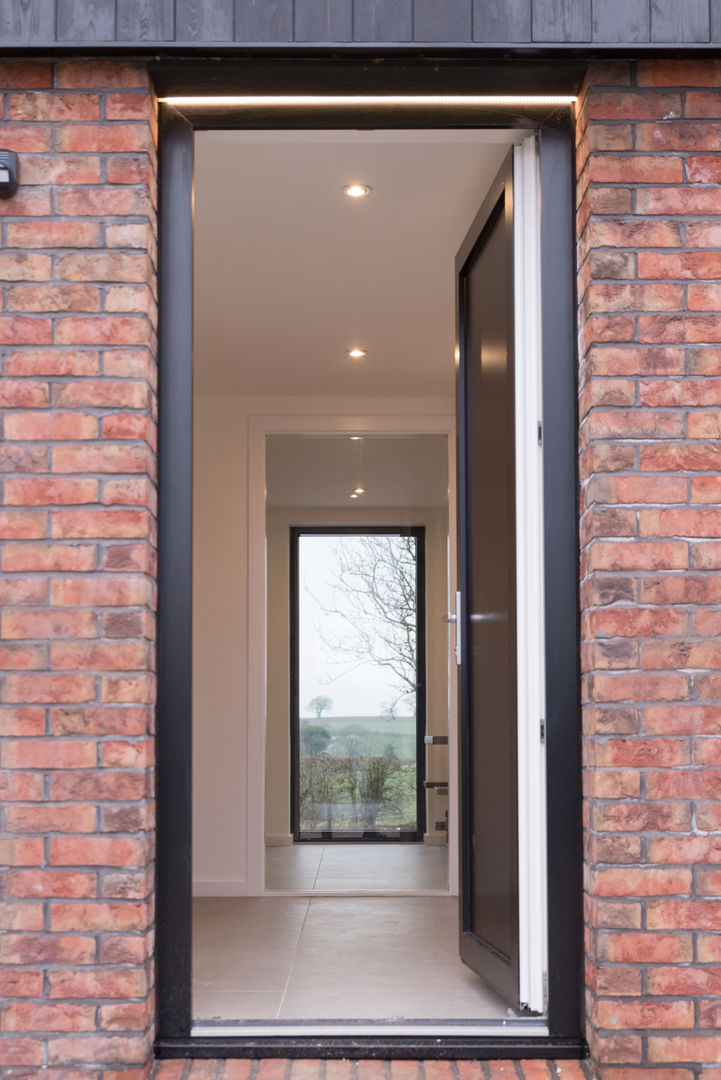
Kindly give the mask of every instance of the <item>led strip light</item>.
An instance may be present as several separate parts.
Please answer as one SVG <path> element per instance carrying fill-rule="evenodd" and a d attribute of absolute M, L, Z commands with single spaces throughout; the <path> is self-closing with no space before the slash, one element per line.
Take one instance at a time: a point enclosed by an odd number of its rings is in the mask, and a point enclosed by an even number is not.
<path fill-rule="evenodd" d="M 169 96 L 160 99 L 162 103 L 177 106 L 287 107 L 320 106 L 325 107 L 374 106 L 407 107 L 418 106 L 473 107 L 534 106 L 572 106 L 577 100 L 576 96 L 549 95 L 455 95 L 232 95 L 216 96 L 194 95 Z"/>

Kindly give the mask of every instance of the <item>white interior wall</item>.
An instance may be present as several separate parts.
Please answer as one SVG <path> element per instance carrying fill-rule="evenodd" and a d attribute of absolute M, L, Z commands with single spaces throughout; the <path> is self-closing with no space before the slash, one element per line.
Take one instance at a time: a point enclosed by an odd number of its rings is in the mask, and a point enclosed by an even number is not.
<path fill-rule="evenodd" d="M 242 794 L 247 785 L 248 747 L 246 700 L 248 635 L 248 573 L 263 573 L 263 567 L 248 568 L 248 430 L 251 416 L 317 417 L 452 416 L 454 402 L 448 397 L 402 398 L 388 397 L 196 397 L 194 422 L 193 687 L 193 888 L 197 895 L 241 895 L 248 890 L 248 823 Z"/>
<path fill-rule="evenodd" d="M 448 624 L 443 620 L 448 608 L 448 510 L 436 507 L 354 508 L 303 508 L 269 507 L 267 514 L 268 662 L 266 732 L 266 842 L 274 845 L 290 843 L 289 643 L 290 639 L 289 609 L 290 587 L 289 558 L 289 530 L 291 525 L 400 525 L 425 527 L 427 679 L 427 734 L 448 735 Z M 428 840 L 440 840 L 444 835 L 434 829 L 434 823 L 443 818 L 449 800 L 431 791 L 426 798 Z M 435 779 L 448 779 L 447 747 L 427 747 L 427 777 Z"/>

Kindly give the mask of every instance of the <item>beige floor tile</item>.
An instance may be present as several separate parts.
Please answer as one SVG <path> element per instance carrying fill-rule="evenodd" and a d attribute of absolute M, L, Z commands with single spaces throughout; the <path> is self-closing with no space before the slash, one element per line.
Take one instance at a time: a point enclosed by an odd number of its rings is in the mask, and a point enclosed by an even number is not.
<path fill-rule="evenodd" d="M 333 892 L 344 892 L 360 890 L 379 891 L 443 890 L 447 888 L 448 852 L 446 847 L 420 844 L 344 844 L 297 844 L 285 847 L 268 848 L 266 852 L 266 881 L 269 889 Z"/>
<path fill-rule="evenodd" d="M 271 1020 L 277 1017 L 283 995 L 281 991 L 271 992 L 246 992 L 240 991 L 222 992 L 212 987 L 206 988 L 195 988 L 193 999 L 193 1012 L 196 1020 Z"/>
<path fill-rule="evenodd" d="M 508 1007 L 458 958 L 457 899 L 450 897 L 343 897 L 291 898 L 269 897 L 196 901 L 194 952 L 194 1014 L 198 1019 L 261 1020 L 273 1018 L 319 1020 L 368 1019 L 469 1020 L 506 1018 Z"/>

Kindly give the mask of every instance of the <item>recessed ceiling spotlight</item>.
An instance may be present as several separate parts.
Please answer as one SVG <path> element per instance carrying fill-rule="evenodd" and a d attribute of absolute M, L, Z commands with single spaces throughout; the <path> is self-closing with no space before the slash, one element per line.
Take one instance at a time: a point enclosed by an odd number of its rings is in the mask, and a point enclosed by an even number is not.
<path fill-rule="evenodd" d="M 363 437 L 356 435 L 352 436 L 350 436 L 350 441 L 361 441 Z"/>
<path fill-rule="evenodd" d="M 360 495 L 365 493 L 365 488 L 361 487 L 357 487 L 354 491 L 353 493 L 356 495 Z"/>
<path fill-rule="evenodd" d="M 364 357 L 367 355 L 367 351 L 361 348 L 355 347 L 348 350 L 347 354 L 350 358 L 355 359 L 359 359 Z"/>
<path fill-rule="evenodd" d="M 359 496 L 355 493 L 351 493 L 349 496 L 350 499 L 357 499 Z"/>
<path fill-rule="evenodd" d="M 353 183 L 342 188 L 343 192 L 347 197 L 355 199 L 360 199 L 368 196 L 372 192 L 372 188 L 368 185 L 359 183 Z"/>

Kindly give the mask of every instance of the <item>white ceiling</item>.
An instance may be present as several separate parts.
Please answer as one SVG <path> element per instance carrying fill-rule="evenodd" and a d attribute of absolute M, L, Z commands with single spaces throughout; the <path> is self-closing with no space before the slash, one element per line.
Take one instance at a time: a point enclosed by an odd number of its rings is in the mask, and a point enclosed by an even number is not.
<path fill-rule="evenodd" d="M 195 238 L 195 391 L 202 395 L 446 395 L 453 392 L 454 310 L 454 257 L 510 145 L 522 137 L 523 131 L 207 131 L 196 135 Z M 355 201 L 343 195 L 342 187 L 356 180 L 373 186 L 370 197 Z M 364 361 L 349 361 L 345 352 L 357 344 L 369 351 Z"/>
<path fill-rule="evenodd" d="M 346 508 L 389 507 L 398 508 L 446 506 L 448 501 L 448 442 L 446 436 L 366 437 L 356 441 L 346 437 L 269 436 L 267 440 L 266 474 L 267 506 L 312 508 L 342 507 Z M 348 497 L 356 486 L 365 487 L 365 494 L 354 501 Z"/>

